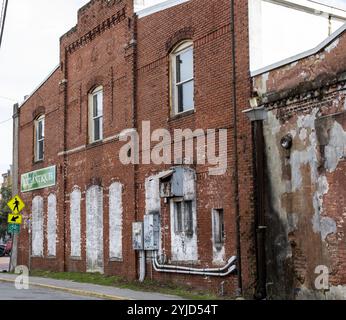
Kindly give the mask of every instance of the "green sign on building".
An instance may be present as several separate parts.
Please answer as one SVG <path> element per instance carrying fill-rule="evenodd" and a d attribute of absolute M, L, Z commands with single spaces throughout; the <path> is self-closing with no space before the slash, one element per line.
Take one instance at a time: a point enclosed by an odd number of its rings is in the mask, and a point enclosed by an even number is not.
<path fill-rule="evenodd" d="M 31 191 L 45 188 L 53 186 L 57 185 L 56 184 L 56 166 L 52 166 L 24 174 L 21 177 L 21 192 L 27 192 Z"/>

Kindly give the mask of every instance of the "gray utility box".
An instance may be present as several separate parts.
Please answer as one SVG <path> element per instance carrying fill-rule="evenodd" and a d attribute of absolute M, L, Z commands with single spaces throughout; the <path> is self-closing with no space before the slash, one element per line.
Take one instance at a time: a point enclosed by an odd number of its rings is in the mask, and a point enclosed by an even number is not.
<path fill-rule="evenodd" d="M 172 172 L 172 174 L 167 176 L 160 179 L 160 197 L 162 198 L 166 198 L 183 197 L 184 195 L 184 168 L 175 168 Z"/>
<path fill-rule="evenodd" d="M 144 216 L 144 250 L 152 251 L 153 250 L 159 250 L 160 230 L 160 217 L 159 212 L 154 212 Z"/>
<path fill-rule="evenodd" d="M 132 236 L 133 246 L 133 250 L 144 250 L 144 234 L 143 222 L 134 222 L 132 226 Z"/>

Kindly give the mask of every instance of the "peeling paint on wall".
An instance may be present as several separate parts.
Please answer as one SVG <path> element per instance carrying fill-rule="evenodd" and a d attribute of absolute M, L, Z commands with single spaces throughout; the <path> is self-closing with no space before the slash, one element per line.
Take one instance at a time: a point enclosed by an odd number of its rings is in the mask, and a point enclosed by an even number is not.
<path fill-rule="evenodd" d="M 146 214 L 148 214 L 152 211 L 161 211 L 161 204 L 160 193 L 159 189 L 160 187 L 160 182 L 157 175 L 150 177 L 146 179 L 145 184 L 146 209 Z"/>
<path fill-rule="evenodd" d="M 122 246 L 122 241 L 123 219 L 123 214 L 122 193 L 123 187 L 121 183 L 115 182 L 110 186 L 109 191 L 109 255 L 110 259 L 123 259 Z"/>
<path fill-rule="evenodd" d="M 150 212 L 159 212 L 161 215 L 161 207 L 160 188 L 160 184 L 159 175 L 149 176 L 145 181 L 145 199 L 146 207 L 145 205 L 146 211 L 145 215 L 150 214 Z M 163 226 L 161 225 L 159 237 L 159 247 L 158 254 L 160 258 L 163 254 L 163 238 L 162 240 L 163 233 L 161 229 Z M 162 219 L 159 220 L 162 221 Z"/>
<path fill-rule="evenodd" d="M 216 245 L 215 240 L 215 236 L 216 228 L 215 224 L 216 220 L 215 215 L 217 212 L 214 210 L 212 210 L 212 236 L 213 252 L 213 263 L 216 264 L 224 264 L 226 258 L 225 255 L 225 246 L 223 245 L 220 247 Z"/>
<path fill-rule="evenodd" d="M 57 220 L 56 203 L 57 203 L 55 194 L 50 194 L 48 198 L 48 217 L 47 236 L 48 256 L 56 257 L 56 254 L 57 228 L 56 229 L 57 224 Z"/>
<path fill-rule="evenodd" d="M 101 187 L 97 186 L 92 186 L 87 190 L 86 195 L 86 250 L 87 268 L 87 272 L 96 272 L 103 273 L 104 271 L 103 241 L 103 191 Z"/>
<path fill-rule="evenodd" d="M 81 257 L 81 192 L 78 187 L 74 189 L 70 196 L 70 226 L 71 248 L 71 256 L 79 258 Z"/>
<path fill-rule="evenodd" d="M 193 222 L 193 232 L 192 237 L 184 234 L 176 234 L 174 226 L 175 226 L 174 211 L 174 202 L 172 199 L 170 203 L 171 235 L 171 243 L 172 261 L 198 261 L 197 229 L 197 219 L 196 196 L 196 175 L 194 171 L 187 169 L 184 172 L 184 200 L 188 201 L 192 201 Z"/>
<path fill-rule="evenodd" d="M 39 196 L 37 196 L 33 199 L 32 204 L 32 256 L 37 257 L 43 257 L 43 236 L 44 238 L 43 229 L 43 198 Z"/>
<path fill-rule="evenodd" d="M 320 109 L 316 107 L 308 113 L 291 117 L 287 120 L 280 119 L 275 111 L 268 111 L 268 116 L 264 124 L 264 133 L 266 145 L 267 162 L 270 193 L 268 220 L 270 246 L 268 263 L 275 271 L 277 277 L 274 281 L 279 289 L 280 277 L 284 275 L 289 266 L 293 266 L 292 273 L 299 288 L 298 296 L 310 296 L 315 289 L 311 286 L 314 276 L 311 272 L 318 264 L 327 265 L 334 254 L 334 249 L 328 239 L 332 235 L 338 235 L 338 226 L 334 217 L 328 215 L 328 208 L 324 202 L 330 191 L 330 175 L 336 172 L 340 162 L 345 159 L 346 134 L 341 124 L 331 116 L 320 117 L 321 113 Z M 293 148 L 288 151 L 281 148 L 279 140 L 289 132 L 293 138 Z M 307 236 L 311 241 L 305 241 Z M 315 251 L 311 251 L 313 247 Z"/>
<path fill-rule="evenodd" d="M 326 144 L 325 151 L 325 167 L 328 172 L 334 172 L 336 169 L 340 161 L 341 160 L 346 158 L 346 133 L 343 128 L 339 123 L 335 121 L 329 133 L 329 142 L 327 146 Z"/>

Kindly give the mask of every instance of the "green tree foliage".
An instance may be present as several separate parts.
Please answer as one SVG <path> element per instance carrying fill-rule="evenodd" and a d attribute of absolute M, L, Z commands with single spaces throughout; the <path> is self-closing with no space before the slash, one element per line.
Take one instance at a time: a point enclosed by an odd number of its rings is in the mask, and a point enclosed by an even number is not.
<path fill-rule="evenodd" d="M 7 203 L 11 200 L 12 196 L 11 188 L 9 187 L 2 187 L 0 191 L 1 195 L 0 206 L 0 238 L 4 237 L 6 233 L 7 229 L 7 218 L 9 213 L 11 213 L 9 207 L 8 209 Z"/>

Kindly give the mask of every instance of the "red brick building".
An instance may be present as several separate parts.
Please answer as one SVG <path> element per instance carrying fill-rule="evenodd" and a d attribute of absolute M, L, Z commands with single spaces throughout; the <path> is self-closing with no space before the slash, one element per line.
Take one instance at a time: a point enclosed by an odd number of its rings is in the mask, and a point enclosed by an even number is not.
<path fill-rule="evenodd" d="M 24 215 L 30 220 L 20 235 L 18 247 L 18 264 L 30 265 L 34 269 L 65 271 L 100 272 L 109 275 L 118 275 L 133 279 L 143 275 L 142 252 L 133 250 L 133 223 L 143 221 L 145 216 L 159 217 L 160 223 L 157 250 L 146 251 L 146 277 L 163 281 L 170 281 L 234 295 L 242 289 L 244 294 L 253 295 L 256 282 L 256 256 L 255 252 L 251 126 L 243 112 L 247 107 L 251 91 L 249 70 L 248 15 L 247 1 L 171 0 L 135 14 L 132 0 L 93 0 L 78 11 L 78 25 L 60 38 L 60 64 L 48 78 L 19 108 L 18 188 L 22 188 L 21 196 L 27 205 Z M 150 132 L 162 128 L 173 134 L 175 129 L 216 129 L 217 133 L 227 128 L 227 170 L 221 175 L 211 175 L 208 170 L 216 164 L 199 164 L 186 158 L 172 164 L 144 164 L 145 153 L 156 145 L 139 144 L 140 163 L 125 165 L 118 158 L 125 144 L 119 135 L 123 130 L 133 128 L 138 130 L 140 142 L 146 121 L 150 121 Z M 175 184 L 181 187 L 176 193 L 162 196 L 162 186 Z M 237 256 L 236 270 L 228 260 Z M 127 157 L 133 157 L 136 149 L 127 150 Z M 159 252 L 157 262 L 152 261 L 155 252 Z"/>

